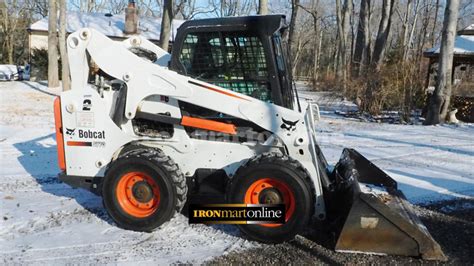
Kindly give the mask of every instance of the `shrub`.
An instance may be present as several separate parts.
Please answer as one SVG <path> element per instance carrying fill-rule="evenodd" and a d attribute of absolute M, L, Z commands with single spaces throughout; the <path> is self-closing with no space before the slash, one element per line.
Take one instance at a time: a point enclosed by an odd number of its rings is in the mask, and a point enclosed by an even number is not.
<path fill-rule="evenodd" d="M 31 60 L 30 65 L 31 63 L 31 77 L 37 80 L 46 80 L 47 78 L 48 66 L 48 53 L 47 49 L 33 49 L 32 51 Z"/>

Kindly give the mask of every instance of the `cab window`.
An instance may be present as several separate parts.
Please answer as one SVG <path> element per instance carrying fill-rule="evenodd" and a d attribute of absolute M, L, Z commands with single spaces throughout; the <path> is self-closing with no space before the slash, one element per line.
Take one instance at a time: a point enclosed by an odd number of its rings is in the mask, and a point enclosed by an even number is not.
<path fill-rule="evenodd" d="M 247 33 L 235 32 L 197 32 L 187 34 L 181 51 L 179 56 L 179 60 L 187 75 L 216 85 L 225 88 L 254 97 L 263 101 L 272 102 L 270 90 L 267 64 L 263 45 L 261 41 L 258 37 Z"/>

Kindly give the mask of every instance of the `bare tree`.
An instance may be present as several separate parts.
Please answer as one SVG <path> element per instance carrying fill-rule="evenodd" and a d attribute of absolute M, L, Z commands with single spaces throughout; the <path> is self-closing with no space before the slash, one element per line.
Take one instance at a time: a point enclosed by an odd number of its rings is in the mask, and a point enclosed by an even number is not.
<path fill-rule="evenodd" d="M 221 17 L 234 16 L 247 15 L 255 11 L 257 6 L 254 0 L 209 0 L 209 4 L 213 9 L 216 16 Z"/>
<path fill-rule="evenodd" d="M 108 5 L 110 0 L 68 0 L 69 4 L 77 9 L 81 12 L 89 12 L 87 13 L 94 12 L 101 12 L 105 11 L 106 6 Z"/>
<path fill-rule="evenodd" d="M 176 5 L 175 13 L 175 17 L 186 20 L 190 20 L 194 18 L 195 16 L 199 15 L 212 13 L 216 12 L 217 8 L 215 5 L 205 6 L 200 5 L 197 0 L 177 0 L 178 2 Z"/>
<path fill-rule="evenodd" d="M 2 19 L 0 28 L 2 32 L 2 48 L 5 47 L 7 52 L 7 60 L 8 64 L 13 64 L 13 49 L 14 51 L 13 42 L 13 32 L 15 31 L 16 27 L 16 20 L 12 16 L 6 2 L 4 2 L 6 1 L 0 2 L 0 12 Z"/>
<path fill-rule="evenodd" d="M 24 1 L 13 0 L 11 1 L 0 1 L 0 50 L 2 50 L 2 57 L 5 58 L 9 65 L 18 63 L 19 54 L 21 54 L 25 45 L 26 38 L 25 34 L 21 34 L 28 23 L 27 12 L 27 3 Z M 3 51 L 7 52 L 5 57 L 5 55 Z"/>
<path fill-rule="evenodd" d="M 48 0 L 30 0 L 32 1 L 27 1 L 29 5 L 29 9 L 35 14 L 39 14 L 41 17 L 45 18 L 48 14 L 48 8 L 49 8 L 48 4 Z"/>
<path fill-rule="evenodd" d="M 171 35 L 171 29 L 173 17 L 173 0 L 164 0 L 163 8 L 162 21 L 161 27 L 160 36 L 159 46 L 166 51 L 168 51 L 169 43 Z"/>
<path fill-rule="evenodd" d="M 108 12 L 109 12 L 112 14 L 119 14 L 123 13 L 128 4 L 128 2 L 124 0 L 109 0 L 108 8 Z M 142 6 L 144 7 L 142 8 L 146 10 L 146 6 Z"/>
<path fill-rule="evenodd" d="M 56 0 L 49 0 L 49 6 L 48 29 L 48 87 L 59 87 L 58 66 L 58 52 L 57 48 L 58 44 L 57 19 L 57 5 Z"/>
<path fill-rule="evenodd" d="M 373 54 L 371 59 L 372 67 L 379 68 L 384 58 L 384 53 L 386 48 L 391 26 L 392 17 L 393 13 L 395 0 L 383 0 L 382 15 L 380 22 L 376 40 L 375 42 Z"/>
<path fill-rule="evenodd" d="M 413 16 L 411 12 L 413 11 L 412 7 L 413 3 L 413 0 L 407 0 L 406 3 L 406 10 L 404 15 L 403 18 L 400 18 L 402 25 L 402 38 L 401 42 L 402 50 L 402 58 L 406 61 L 406 57 L 408 48 L 408 39 L 409 31 L 408 29 L 410 20 L 412 16 Z M 398 12 L 400 17 L 402 16 L 401 15 L 398 8 L 397 9 L 397 14 Z M 419 3 L 419 2 L 420 1 L 416 2 Z"/>
<path fill-rule="evenodd" d="M 353 59 L 353 75 L 359 76 L 365 68 L 369 61 L 370 47 L 369 48 L 370 40 L 369 26 L 370 6 L 370 0 L 361 0 L 359 15 L 359 21 L 357 31 L 355 47 Z"/>
<path fill-rule="evenodd" d="M 439 4 L 439 0 L 436 0 L 435 8 L 433 25 L 431 33 L 431 45 L 434 45 L 436 40 L 436 33 L 435 35 L 436 28 L 438 17 Z"/>
<path fill-rule="evenodd" d="M 432 125 L 441 123 L 445 121 L 449 106 L 452 89 L 452 78 L 453 56 L 454 47 L 459 7 L 459 0 L 447 0 L 444 16 L 442 36 L 439 59 L 438 73 L 438 77 L 435 90 L 430 99 L 425 125 Z"/>
<path fill-rule="evenodd" d="M 313 29 L 314 33 L 313 40 L 313 67 L 312 76 L 313 84 L 316 84 L 318 78 L 319 62 L 321 45 L 322 33 L 320 29 L 320 22 L 319 24 L 320 19 L 319 4 L 320 0 L 311 0 L 311 8 L 307 8 L 303 5 L 299 6 L 305 11 L 311 15 L 313 22 Z"/>
<path fill-rule="evenodd" d="M 352 11 L 352 0 L 344 0 L 343 6 L 341 6 L 341 0 L 336 0 L 336 13 L 338 29 L 338 40 L 339 51 L 337 60 L 337 69 L 336 74 L 338 79 L 342 80 L 343 87 L 345 88 L 347 79 L 347 37 L 349 32 L 350 22 L 350 18 Z"/>
<path fill-rule="evenodd" d="M 403 32 L 402 39 L 403 53 L 402 57 L 405 62 L 408 59 L 409 53 L 412 43 L 413 37 L 417 24 L 420 9 L 420 5 L 421 1 L 416 1 L 414 8 L 413 5 L 413 0 L 408 0 L 406 8 L 407 8 L 403 22 Z M 410 19 L 413 19 L 411 24 L 411 28 L 409 30 Z"/>
<path fill-rule="evenodd" d="M 258 9 L 258 14 L 260 15 L 264 15 L 268 14 L 268 0 L 259 0 Z"/>
<path fill-rule="evenodd" d="M 371 70 L 371 75 L 367 77 L 367 82 L 364 95 L 361 101 L 362 107 L 363 110 L 370 113 L 378 113 L 381 108 L 381 96 L 383 93 L 382 78 L 380 74 L 380 69 L 384 58 L 384 54 L 387 46 L 391 25 L 394 4 L 395 0 L 383 0 L 382 7 L 382 12 L 374 48 L 369 65 Z"/>
<path fill-rule="evenodd" d="M 432 10 L 433 6 L 431 0 L 427 3 L 424 3 L 424 7 L 420 7 L 420 10 L 423 9 L 423 13 L 420 20 L 421 25 L 414 24 L 412 28 L 412 32 L 410 38 L 412 43 L 413 49 L 413 54 L 411 58 L 419 62 L 418 68 L 420 72 L 423 65 L 421 58 L 423 55 L 423 50 L 426 48 L 425 45 L 429 36 L 428 35 L 428 29 L 432 19 Z M 416 46 L 414 42 L 415 42 L 416 40 Z"/>
<path fill-rule="evenodd" d="M 59 48 L 62 65 L 61 63 L 61 75 L 63 90 L 66 91 L 71 89 L 70 71 L 66 45 L 66 29 L 67 23 L 66 19 L 67 15 L 67 7 L 66 0 L 59 0 L 59 7 L 60 11 L 59 20 Z"/>
<path fill-rule="evenodd" d="M 288 48 L 291 54 L 289 55 L 293 58 L 294 58 L 296 57 L 293 51 L 294 48 L 296 43 L 295 37 L 296 27 L 296 22 L 298 14 L 298 10 L 300 5 L 300 0 L 291 0 L 291 17 L 289 26 L 288 39 Z M 297 65 L 292 65 L 293 73 L 296 66 Z"/>

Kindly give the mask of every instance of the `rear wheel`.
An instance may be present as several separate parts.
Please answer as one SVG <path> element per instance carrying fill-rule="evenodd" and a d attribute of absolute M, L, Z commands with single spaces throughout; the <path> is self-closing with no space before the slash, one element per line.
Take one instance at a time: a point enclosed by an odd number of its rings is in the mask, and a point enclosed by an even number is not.
<path fill-rule="evenodd" d="M 102 191 L 103 201 L 108 213 L 119 226 L 126 229 L 138 231 L 151 231 L 171 219 L 176 212 L 181 210 L 186 200 L 187 188 L 184 176 L 172 159 L 164 154 L 161 150 L 143 147 L 134 149 L 123 153 L 117 160 L 113 162 L 106 174 L 102 187 Z"/>
<path fill-rule="evenodd" d="M 263 204 L 285 204 L 285 224 L 237 225 L 243 233 L 250 238 L 259 241 L 267 243 L 279 243 L 293 239 L 296 234 L 300 233 L 309 222 L 314 212 L 314 189 L 308 175 L 302 166 L 296 161 L 284 155 L 271 153 L 267 153 L 258 156 L 250 160 L 240 168 L 230 182 L 227 193 L 228 203 Z"/>

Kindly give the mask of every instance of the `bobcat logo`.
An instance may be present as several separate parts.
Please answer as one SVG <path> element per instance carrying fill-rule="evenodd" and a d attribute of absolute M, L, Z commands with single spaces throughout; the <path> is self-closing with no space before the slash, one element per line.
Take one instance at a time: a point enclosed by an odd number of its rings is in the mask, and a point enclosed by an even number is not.
<path fill-rule="evenodd" d="M 66 128 L 66 134 L 70 136 L 76 135 L 75 134 L 75 128 L 73 129 Z"/>
<path fill-rule="evenodd" d="M 295 131 L 296 129 L 296 125 L 299 121 L 300 120 L 293 121 L 285 120 L 283 117 L 282 120 L 283 122 L 280 127 L 283 129 L 285 129 L 289 131 Z"/>

